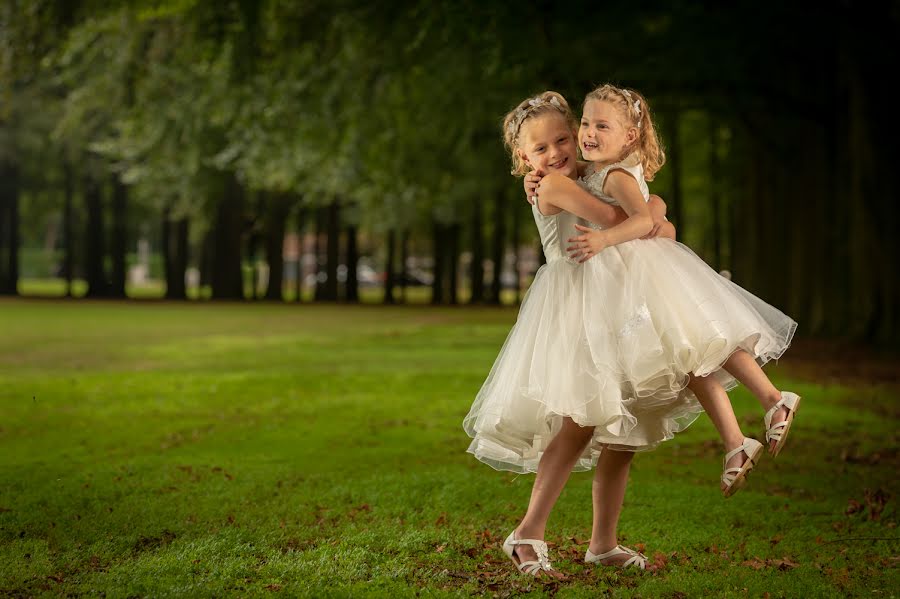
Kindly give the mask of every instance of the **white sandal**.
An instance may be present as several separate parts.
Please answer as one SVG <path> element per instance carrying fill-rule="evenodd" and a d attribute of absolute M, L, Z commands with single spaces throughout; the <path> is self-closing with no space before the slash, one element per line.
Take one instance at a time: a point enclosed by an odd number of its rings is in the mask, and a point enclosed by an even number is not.
<path fill-rule="evenodd" d="M 766 437 L 767 445 L 773 440 L 777 443 L 770 451 L 773 457 L 777 457 L 785 442 L 796 412 L 802 397 L 792 392 L 782 392 L 780 401 L 767 411 L 764 418 L 766 429 Z M 771 426 L 771 421 L 776 411 L 783 407 L 788 410 L 785 420 Z"/>
<path fill-rule="evenodd" d="M 618 545 L 610 551 L 600 554 L 594 554 L 588 549 L 585 556 L 585 563 L 598 563 L 605 559 L 619 555 L 627 555 L 632 556 L 626 562 L 618 567 L 625 568 L 634 566 L 642 570 L 646 568 L 647 559 L 644 555 L 632 549 Z M 601 564 L 604 565 L 615 565 L 613 564 Z"/>
<path fill-rule="evenodd" d="M 545 541 L 530 539 L 515 539 L 516 530 L 513 530 L 504 542 L 502 546 L 503 551 L 513 562 L 519 571 L 536 577 L 540 570 L 551 571 L 553 569 L 548 556 L 548 547 Z M 518 561 L 513 551 L 517 545 L 531 545 L 538 557 L 537 561 L 532 560 L 528 561 Z"/>
<path fill-rule="evenodd" d="M 754 439 L 744 437 L 742 445 L 727 453 L 723 461 L 723 472 L 721 476 L 721 481 L 727 486 L 723 493 L 724 497 L 730 497 L 745 484 L 748 473 L 755 465 L 759 457 L 763 450 L 763 445 Z M 727 462 L 740 452 L 744 452 L 748 457 L 740 467 L 726 468 Z"/>

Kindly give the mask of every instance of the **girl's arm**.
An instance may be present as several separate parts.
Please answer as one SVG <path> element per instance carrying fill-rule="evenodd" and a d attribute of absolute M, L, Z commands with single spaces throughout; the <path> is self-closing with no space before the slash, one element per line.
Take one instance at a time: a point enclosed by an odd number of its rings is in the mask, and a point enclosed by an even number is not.
<path fill-rule="evenodd" d="M 615 227 L 621 220 L 617 208 L 600 200 L 582 188 L 573 180 L 560 174 L 552 173 L 542 178 L 539 185 L 538 194 L 538 207 L 541 214 L 548 216 L 556 214 L 562 211 L 567 211 L 591 222 L 606 227 Z"/>
<path fill-rule="evenodd" d="M 653 229 L 645 236 L 641 239 L 649 239 L 657 237 L 667 237 L 673 239 L 675 238 L 675 228 L 666 218 L 667 207 L 665 203 L 659 196 L 651 194 L 648 202 L 648 206 L 653 222 Z"/>
<path fill-rule="evenodd" d="M 604 242 L 604 248 L 638 238 L 649 233 L 652 228 L 652 219 L 647 205 L 634 178 L 626 172 L 615 170 L 608 175 L 604 188 L 607 194 L 617 199 L 628 217 L 625 221 L 599 232 Z M 611 206 L 597 199 L 570 179 L 559 174 L 550 174 L 543 178 L 540 185 L 540 208 L 543 214 L 554 214 L 564 210 L 595 223 L 606 224 L 600 219 L 606 211 L 598 211 L 598 207 L 612 208 Z"/>
<path fill-rule="evenodd" d="M 624 222 L 609 229 L 605 229 L 607 246 L 613 246 L 642 237 L 650 232 L 653 227 L 653 221 L 647 204 L 634 177 L 630 174 L 621 170 L 613 170 L 609 174 L 604 185 L 604 193 L 616 199 L 628 215 L 628 219 Z"/>
<path fill-rule="evenodd" d="M 674 226 L 671 222 L 667 222 L 661 226 L 657 234 L 657 237 L 670 238 L 668 239 L 676 240 L 676 230 Z"/>

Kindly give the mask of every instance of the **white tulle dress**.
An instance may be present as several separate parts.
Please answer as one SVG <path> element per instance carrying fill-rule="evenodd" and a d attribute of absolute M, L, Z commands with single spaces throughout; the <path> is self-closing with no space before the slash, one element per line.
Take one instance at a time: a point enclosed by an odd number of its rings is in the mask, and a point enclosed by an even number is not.
<path fill-rule="evenodd" d="M 581 426 L 595 426 L 593 439 L 575 465 L 574 471 L 590 470 L 603 447 L 634 451 L 651 449 L 689 426 L 703 410 L 687 385 L 689 373 L 716 376 L 728 390 L 738 383 L 721 367 L 734 351 L 744 349 L 761 364 L 780 357 L 790 344 L 797 322 L 717 273 L 685 246 L 669 239 L 635 240 L 605 249 L 582 265 L 569 259 L 565 250 L 577 224 L 588 224 L 567 212 L 545 217 L 535 205 L 532 210 L 548 263 L 540 268 L 520 308 L 518 318 L 463 423 L 472 440 L 468 451 L 481 461 L 497 469 L 518 472 L 536 472 L 542 453 L 568 416 Z M 614 167 L 632 173 L 641 186 L 646 200 L 649 196 L 640 165 L 633 158 L 592 174 L 578 183 L 606 202 L 616 203 L 600 193 L 607 175 Z"/>

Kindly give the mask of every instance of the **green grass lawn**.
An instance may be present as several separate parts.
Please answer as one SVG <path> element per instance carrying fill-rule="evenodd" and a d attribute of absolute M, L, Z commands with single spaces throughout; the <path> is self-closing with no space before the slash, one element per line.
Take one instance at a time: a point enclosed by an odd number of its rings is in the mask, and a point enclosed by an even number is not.
<path fill-rule="evenodd" d="M 514 309 L 294 305 L 130 303 L 35 300 L 0 300 L 0 596 L 368 596 L 558 594 L 565 597 L 743 597 L 896 596 L 900 590 L 897 500 L 899 391 L 887 387 L 822 385 L 791 375 L 791 353 L 770 371 L 777 384 L 805 395 L 789 444 L 777 461 L 765 457 L 742 492 L 725 501 L 717 488 L 722 454 L 709 420 L 701 417 L 686 433 L 635 460 L 621 524 L 622 540 L 654 557 L 653 572 L 584 567 L 580 562 L 590 530 L 590 473 L 573 475 L 550 521 L 551 559 L 570 579 L 554 585 L 516 575 L 498 547 L 526 507 L 533 477 L 496 472 L 464 453 L 469 441 L 460 424 L 517 314 Z M 733 392 L 735 408 L 747 434 L 762 435 L 762 412 L 744 389 Z"/>

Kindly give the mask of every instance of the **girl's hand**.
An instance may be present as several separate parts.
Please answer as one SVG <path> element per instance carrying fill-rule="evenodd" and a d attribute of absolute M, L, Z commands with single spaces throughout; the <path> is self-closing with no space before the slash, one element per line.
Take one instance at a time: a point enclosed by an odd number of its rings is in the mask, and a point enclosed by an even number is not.
<path fill-rule="evenodd" d="M 570 258 L 581 263 L 586 261 L 604 249 L 609 246 L 606 233 L 603 231 L 590 228 L 576 223 L 575 228 L 583 234 L 567 239 L 571 245 L 567 248 Z"/>
<path fill-rule="evenodd" d="M 533 206 L 535 202 L 534 197 L 538 195 L 537 189 L 539 185 L 540 181 L 543 177 L 543 172 L 537 170 L 525 175 L 524 180 L 524 187 L 527 199 Z"/>
<path fill-rule="evenodd" d="M 648 205 L 653 225 L 651 231 L 640 239 L 651 239 L 660 236 L 664 236 L 665 228 L 668 222 L 665 216 L 667 210 L 667 206 L 659 196 L 651 195 Z"/>
<path fill-rule="evenodd" d="M 656 216 L 652 216 L 653 220 L 653 226 L 650 232 L 640 239 L 651 239 L 660 236 L 662 233 L 664 228 L 668 223 L 667 219 L 664 216 L 658 219 Z"/>

